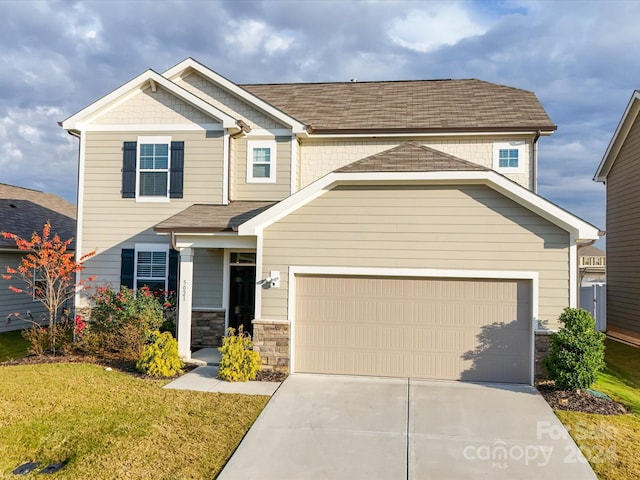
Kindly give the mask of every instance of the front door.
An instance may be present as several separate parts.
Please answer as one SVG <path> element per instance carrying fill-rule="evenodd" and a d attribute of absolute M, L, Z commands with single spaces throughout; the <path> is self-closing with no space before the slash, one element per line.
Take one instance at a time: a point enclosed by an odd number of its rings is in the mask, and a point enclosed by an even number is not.
<path fill-rule="evenodd" d="M 243 331 L 252 334 L 252 320 L 254 319 L 256 270 L 255 265 L 230 265 L 229 327 L 233 328 L 237 331 L 241 324 L 243 327 Z"/>

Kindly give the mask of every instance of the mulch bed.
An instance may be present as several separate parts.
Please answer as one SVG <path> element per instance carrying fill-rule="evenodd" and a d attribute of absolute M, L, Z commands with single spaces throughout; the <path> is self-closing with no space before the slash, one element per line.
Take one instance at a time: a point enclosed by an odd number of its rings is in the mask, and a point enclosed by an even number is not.
<path fill-rule="evenodd" d="M 563 410 L 574 411 L 593 414 L 610 415 L 617 415 L 629 413 L 625 406 L 612 400 L 598 397 L 585 390 L 576 392 L 557 389 L 553 381 L 547 380 L 536 382 L 536 387 L 547 402 L 554 410 Z"/>
<path fill-rule="evenodd" d="M 21 358 L 0 363 L 1 366 L 63 363 L 90 363 L 114 369 L 135 377 L 153 380 L 165 380 L 179 377 L 179 375 L 175 377 L 162 378 L 152 377 L 138 372 L 135 367 L 136 362 L 122 359 L 123 358 L 105 356 L 101 357 L 77 355 L 44 355 L 38 356 L 34 355 L 30 355 Z M 288 377 L 287 373 L 268 370 L 259 371 L 255 381 L 274 382 L 282 382 Z M 185 364 L 182 371 L 186 373 L 198 367 L 200 365 L 190 364 Z"/>
<path fill-rule="evenodd" d="M 0 363 L 1 366 L 22 365 L 44 364 L 63 363 L 90 363 L 120 371 L 134 377 L 160 381 L 179 377 L 180 375 L 173 377 L 158 378 L 143 374 L 137 371 L 135 366 L 137 362 L 116 357 L 111 357 L 107 356 L 101 357 L 77 355 L 42 355 L 38 356 L 34 355 L 29 355 L 21 358 Z M 194 369 L 197 365 L 186 364 L 183 368 L 184 373 Z"/>
<path fill-rule="evenodd" d="M 258 373 L 255 381 L 276 382 L 281 382 L 285 380 L 288 375 L 287 373 L 270 370 L 262 370 L 258 372 Z"/>

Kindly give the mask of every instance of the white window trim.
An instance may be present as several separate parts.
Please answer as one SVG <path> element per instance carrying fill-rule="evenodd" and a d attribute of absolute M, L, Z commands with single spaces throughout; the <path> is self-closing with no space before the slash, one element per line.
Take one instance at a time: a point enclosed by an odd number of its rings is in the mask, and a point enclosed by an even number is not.
<path fill-rule="evenodd" d="M 525 173 L 525 164 L 526 160 L 525 155 L 525 141 L 506 141 L 504 142 L 495 142 L 493 145 L 493 169 L 498 172 L 503 173 Z M 518 149 L 518 167 L 499 167 L 499 153 L 501 149 Z"/>
<path fill-rule="evenodd" d="M 159 244 L 135 244 L 134 251 L 134 269 L 133 284 L 134 290 L 137 290 L 138 279 L 138 252 L 164 252 L 166 256 L 165 260 L 166 268 L 164 283 L 165 283 L 164 290 L 166 291 L 168 288 L 169 264 L 169 245 Z M 158 281 L 159 277 L 157 277 L 152 280 Z"/>
<path fill-rule="evenodd" d="M 247 172 L 246 179 L 247 183 L 276 183 L 276 163 L 277 153 L 275 140 L 251 140 L 247 142 Z M 270 176 L 263 178 L 261 177 L 257 178 L 253 176 L 253 150 L 256 148 L 270 148 Z"/>
<path fill-rule="evenodd" d="M 136 202 L 169 202 L 170 200 L 169 194 L 170 184 L 171 160 L 171 146 L 172 136 L 137 136 L 136 155 Z M 167 144 L 169 153 L 168 157 L 167 180 L 166 196 L 144 196 L 140 195 L 140 150 L 141 144 Z"/>

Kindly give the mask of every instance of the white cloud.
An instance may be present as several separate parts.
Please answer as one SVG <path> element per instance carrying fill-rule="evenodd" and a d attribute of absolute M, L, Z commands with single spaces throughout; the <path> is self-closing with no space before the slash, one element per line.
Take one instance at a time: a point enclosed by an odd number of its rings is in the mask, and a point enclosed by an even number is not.
<path fill-rule="evenodd" d="M 234 47 L 242 54 L 254 54 L 264 50 L 268 55 L 287 50 L 293 42 L 294 38 L 292 33 L 288 32 L 278 32 L 263 22 L 251 19 L 238 22 L 234 21 L 229 25 L 233 33 L 226 35 L 225 40 L 227 44 Z"/>
<path fill-rule="evenodd" d="M 391 24 L 388 34 L 392 41 L 401 46 L 420 52 L 429 52 L 445 45 L 453 45 L 465 38 L 484 34 L 488 30 L 486 26 L 471 18 L 469 11 L 456 3 L 425 3 L 421 9 L 410 10 L 403 18 L 394 20 Z"/>

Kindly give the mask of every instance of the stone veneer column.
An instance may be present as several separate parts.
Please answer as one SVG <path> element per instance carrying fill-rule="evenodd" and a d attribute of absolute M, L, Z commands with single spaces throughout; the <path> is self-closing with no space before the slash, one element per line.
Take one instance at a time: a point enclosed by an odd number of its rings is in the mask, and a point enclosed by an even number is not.
<path fill-rule="evenodd" d="M 547 378 L 546 372 L 542 364 L 542 360 L 548 356 L 549 352 L 551 335 L 556 332 L 546 331 L 536 331 L 534 338 L 534 364 L 535 366 L 534 375 L 536 379 L 541 378 Z"/>
<path fill-rule="evenodd" d="M 253 334 L 254 350 L 260 354 L 263 370 L 274 370 L 289 373 L 290 353 L 290 325 L 288 321 L 283 321 L 263 320 L 255 319 L 253 322 Z"/>

